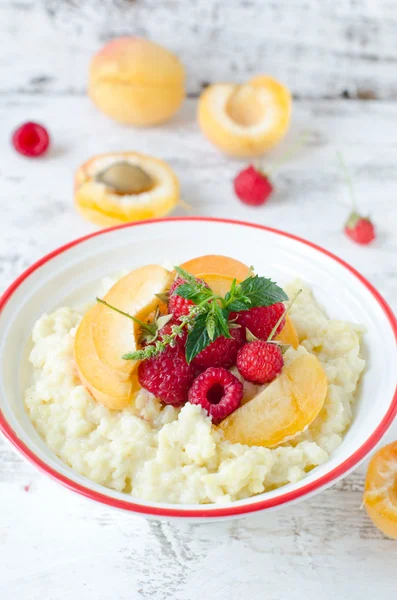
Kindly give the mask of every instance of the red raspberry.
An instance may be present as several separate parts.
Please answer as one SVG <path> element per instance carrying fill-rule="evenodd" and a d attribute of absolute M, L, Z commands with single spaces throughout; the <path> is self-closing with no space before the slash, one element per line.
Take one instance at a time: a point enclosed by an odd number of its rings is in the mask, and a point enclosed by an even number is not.
<path fill-rule="evenodd" d="M 237 367 L 240 373 L 245 379 L 254 383 L 262 384 L 272 381 L 281 372 L 284 362 L 281 350 L 277 344 L 265 342 L 266 341 L 258 340 L 246 344 L 239 350 L 237 358 Z"/>
<path fill-rule="evenodd" d="M 225 369 L 221 368 L 209 368 L 196 378 L 192 386 L 189 391 L 188 400 L 190 403 L 202 406 L 212 418 L 212 420 L 217 422 L 222 420 L 239 407 L 243 396 L 243 386 L 239 380 L 231 373 Z"/>
<path fill-rule="evenodd" d="M 345 234 L 349 237 L 355 242 L 362 245 L 366 245 L 372 242 L 375 238 L 375 228 L 373 224 L 369 218 L 362 217 L 357 213 L 353 212 L 349 217 L 349 218 L 345 225 Z"/>
<path fill-rule="evenodd" d="M 48 132 L 42 125 L 32 122 L 27 122 L 14 131 L 12 138 L 12 143 L 17 152 L 29 157 L 36 157 L 42 155 L 47 149 L 50 142 L 50 138 Z"/>
<path fill-rule="evenodd" d="M 223 367 L 227 369 L 235 365 L 238 350 L 245 341 L 245 329 L 242 327 L 230 329 L 231 338 L 227 338 L 223 336 L 219 337 L 202 351 L 193 359 L 192 363 L 196 368 L 203 369 L 211 367 Z"/>
<path fill-rule="evenodd" d="M 283 303 L 279 302 L 270 306 L 264 307 L 257 307 L 236 313 L 231 313 L 230 318 L 232 319 L 236 319 L 237 323 L 248 329 L 256 337 L 260 339 L 267 340 L 273 328 L 281 316 L 285 311 L 285 307 Z M 283 319 L 277 329 L 275 336 L 281 332 L 285 325 L 285 319 Z"/>
<path fill-rule="evenodd" d="M 190 309 L 195 304 L 190 300 L 188 300 L 181 297 L 174 293 L 175 289 L 186 282 L 183 278 L 177 277 L 172 284 L 169 291 L 169 303 L 168 308 L 169 312 L 173 314 L 175 319 L 179 319 L 180 317 L 189 313 Z M 197 281 L 204 283 L 204 280 L 197 279 Z"/>
<path fill-rule="evenodd" d="M 174 347 L 167 346 L 165 350 L 158 355 L 142 361 L 138 368 L 138 379 L 141 386 L 151 392 L 159 399 L 166 404 L 179 405 L 185 402 L 187 399 L 188 390 L 194 378 L 195 372 L 194 367 L 186 362 L 184 350 L 178 345 Z"/>
<path fill-rule="evenodd" d="M 181 323 L 173 318 L 159 331 L 158 337 L 162 340 L 164 335 L 170 335 L 172 332 L 172 326 L 179 326 Z M 177 343 L 180 347 L 185 348 L 187 339 L 187 331 L 185 327 L 181 332 L 181 335 L 176 337 L 175 339 Z"/>
<path fill-rule="evenodd" d="M 238 197 L 243 203 L 254 206 L 262 205 L 267 201 L 273 190 L 272 184 L 267 176 L 252 165 L 239 173 L 234 180 L 234 186 L 235 192 Z"/>

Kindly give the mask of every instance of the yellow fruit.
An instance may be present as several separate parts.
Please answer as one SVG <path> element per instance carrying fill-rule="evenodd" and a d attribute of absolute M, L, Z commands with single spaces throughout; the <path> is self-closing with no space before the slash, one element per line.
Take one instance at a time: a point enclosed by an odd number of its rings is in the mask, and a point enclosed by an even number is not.
<path fill-rule="evenodd" d="M 171 273 L 159 265 L 149 265 L 137 269 L 128 274 L 113 285 L 104 298 L 107 303 L 125 312 L 141 321 L 145 321 L 149 315 L 161 302 L 156 296 L 170 287 L 172 279 Z M 138 362 L 122 359 L 123 355 L 136 350 L 139 325 L 126 317 L 101 304 L 96 321 L 93 326 L 93 337 L 96 351 L 100 359 L 104 364 L 120 373 L 129 374 L 136 368 Z"/>
<path fill-rule="evenodd" d="M 99 155 L 93 157 L 83 164 L 78 170 L 75 177 L 75 204 L 80 213 L 90 221 L 98 225 L 107 227 L 119 224 L 164 216 L 173 210 L 179 201 L 179 183 L 177 177 L 166 163 L 158 159 L 135 152 L 119 152 Z M 147 177 L 142 183 L 142 175 Z M 127 176 L 132 169 L 132 176 Z"/>
<path fill-rule="evenodd" d="M 289 315 L 287 314 L 285 318 L 286 320 L 285 325 L 281 332 L 275 338 L 275 340 L 283 344 L 287 344 L 291 345 L 294 349 L 298 348 L 299 344 L 299 340 L 298 335 L 295 328 Z"/>
<path fill-rule="evenodd" d="M 90 68 L 89 95 L 98 108 L 109 117 L 122 123 L 140 126 L 150 126 L 169 120 L 180 107 L 185 97 L 184 83 L 185 79 L 185 71 L 177 57 L 161 46 L 148 40 L 135 37 L 122 37 L 109 42 L 93 57 Z"/>
<path fill-rule="evenodd" d="M 282 373 L 261 392 L 250 401 L 239 408 L 221 422 L 220 427 L 229 442 L 270 447 L 274 447 L 294 437 L 305 430 L 319 413 L 323 405 L 327 391 L 327 379 L 321 364 L 314 355 L 305 354 L 296 358 L 288 365 L 284 367 Z"/>
<path fill-rule="evenodd" d="M 365 485 L 365 490 L 363 499 L 366 510 L 369 516 L 377 528 L 390 538 L 397 539 L 397 441 L 382 448 L 375 453 L 369 464 Z"/>
<path fill-rule="evenodd" d="M 116 371 L 104 365 L 98 356 L 93 339 L 93 329 L 99 317 L 100 305 L 96 305 L 86 313 L 81 322 L 76 333 L 74 348 L 74 357 L 78 375 L 82 383 L 96 400 L 111 409 L 121 409 L 129 404 L 134 393 L 138 388 L 137 380 Z"/>
<path fill-rule="evenodd" d="M 211 142 L 223 151 L 233 156 L 248 157 L 260 155 L 278 143 L 285 135 L 289 125 L 291 110 L 291 95 L 287 88 L 273 78 L 261 75 L 254 78 L 244 85 L 225 83 L 214 84 L 205 89 L 200 97 L 198 107 L 198 119 L 202 131 Z"/>
<path fill-rule="evenodd" d="M 201 276 L 204 274 L 216 274 L 229 277 L 233 280 L 234 278 L 238 281 L 242 281 L 250 275 L 252 274 L 249 267 L 236 259 L 220 255 L 205 255 L 187 261 L 180 266 L 190 273 L 197 276 Z"/>

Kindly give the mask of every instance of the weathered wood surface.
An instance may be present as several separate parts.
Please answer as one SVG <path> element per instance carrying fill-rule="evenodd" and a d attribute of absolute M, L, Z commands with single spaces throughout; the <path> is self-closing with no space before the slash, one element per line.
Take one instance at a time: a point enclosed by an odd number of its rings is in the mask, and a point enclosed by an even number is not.
<path fill-rule="evenodd" d="M 180 176 L 184 199 L 191 203 L 193 214 L 240 218 L 282 228 L 312 240 L 339 254 L 364 273 L 397 310 L 396 236 L 397 222 L 397 139 L 394 133 L 397 120 L 397 106 L 384 102 L 306 101 L 296 102 L 293 128 L 285 144 L 268 157 L 272 161 L 302 130 L 309 131 L 309 142 L 275 176 L 276 193 L 265 207 L 250 210 L 239 203 L 232 193 L 231 180 L 242 163 L 222 157 L 200 134 L 194 118 L 195 101 L 189 101 L 174 122 L 159 128 L 138 131 L 115 125 L 95 111 L 87 99 L 69 95 L 60 96 L 7 94 L 0 103 L 0 183 L 1 187 L 0 290 L 4 289 L 26 266 L 61 243 L 94 230 L 75 213 L 72 201 L 72 179 L 75 168 L 92 153 L 131 148 L 158 155 L 170 162 Z M 97 600 L 155 599 L 194 600 L 213 598 L 220 600 L 302 600 L 373 600 L 391 600 L 397 587 L 397 544 L 382 537 L 360 508 L 365 466 L 330 490 L 289 509 L 230 522 L 197 526 L 187 524 L 150 522 L 91 503 L 59 487 L 19 458 L 10 447 L 0 440 L 0 596 L 2 600 L 93 598 Z M 341 149 L 351 169 L 362 211 L 373 214 L 379 233 L 377 243 L 367 248 L 358 247 L 345 238 L 340 229 L 348 211 L 348 198 L 335 157 L 336 148 Z M 26 119 L 36 119 L 48 125 L 54 140 L 53 150 L 43 160 L 29 161 L 15 154 L 8 143 L 13 126 Z M 397 437 L 396 423 L 385 440 Z"/>
<path fill-rule="evenodd" d="M 155 0 L 85 0 L 81 2 L 69 0 L 0 0 L 0 92 L 58 93 L 82 94 L 86 88 L 88 63 L 93 53 L 107 40 L 122 35 L 146 36 L 167 46 L 178 54 L 188 69 L 188 93 L 196 95 L 206 83 L 222 80 L 242 81 L 259 72 L 266 72 L 279 78 L 291 88 L 297 98 L 336 98 L 342 96 L 364 98 L 397 99 L 397 1 L 392 0 L 169 0 L 162 2 Z"/>

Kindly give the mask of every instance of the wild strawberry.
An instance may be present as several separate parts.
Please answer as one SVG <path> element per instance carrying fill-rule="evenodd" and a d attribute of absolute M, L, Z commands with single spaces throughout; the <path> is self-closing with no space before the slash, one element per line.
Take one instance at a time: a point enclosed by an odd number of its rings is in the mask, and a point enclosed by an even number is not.
<path fill-rule="evenodd" d="M 260 340 L 246 343 L 239 351 L 237 357 L 237 367 L 240 373 L 245 379 L 254 383 L 261 384 L 272 381 L 281 372 L 284 362 L 281 350 L 277 344 Z"/>
<path fill-rule="evenodd" d="M 187 364 L 184 351 L 178 344 L 175 347 L 167 346 L 160 354 L 146 359 L 141 362 L 138 368 L 138 379 L 141 386 L 151 392 L 159 399 L 166 404 L 179 405 L 183 403 L 187 400 L 188 390 L 194 378 L 195 372 L 193 365 Z"/>
<path fill-rule="evenodd" d="M 179 296 L 175 293 L 176 288 L 186 282 L 183 278 L 177 277 L 172 284 L 169 291 L 169 302 L 168 307 L 169 313 L 173 313 L 174 319 L 179 319 L 181 316 L 189 314 L 190 309 L 194 304 L 193 302 L 187 299 L 183 298 Z M 198 279 L 200 282 L 204 283 L 203 281 Z"/>
<path fill-rule="evenodd" d="M 345 223 L 344 230 L 347 236 L 355 242 L 361 245 L 366 245 L 372 242 L 376 238 L 375 227 L 371 220 L 367 217 L 362 217 L 357 210 L 357 202 L 354 192 L 352 180 L 347 166 L 341 153 L 339 151 L 337 154 L 344 176 L 348 188 L 351 204 L 353 209 Z"/>
<path fill-rule="evenodd" d="M 234 180 L 234 187 L 237 197 L 244 203 L 248 205 L 255 206 L 263 205 L 267 201 L 273 190 L 273 187 L 271 182 L 265 173 L 257 169 L 252 165 L 251 165 L 239 173 Z"/>
<path fill-rule="evenodd" d="M 14 131 L 12 138 L 12 143 L 16 151 L 19 153 L 29 157 L 37 157 L 43 154 L 48 148 L 50 141 L 49 135 L 46 129 L 40 124 L 32 122 L 27 122 Z"/>
<path fill-rule="evenodd" d="M 227 369 L 235 365 L 238 350 L 245 341 L 245 330 L 242 326 L 238 328 L 233 328 L 230 330 L 231 338 L 227 338 L 223 336 L 219 337 L 202 351 L 193 359 L 192 364 L 199 369 L 205 369 L 211 367 L 223 367 Z"/>
<path fill-rule="evenodd" d="M 375 228 L 373 224 L 369 218 L 362 217 L 354 211 L 350 215 L 345 225 L 344 231 L 348 237 L 349 237 L 355 242 L 362 245 L 366 245 L 372 242 L 375 238 Z"/>
<path fill-rule="evenodd" d="M 237 323 L 248 329 L 254 336 L 260 339 L 267 340 L 273 328 L 282 315 L 285 313 L 285 308 L 284 303 L 280 302 L 270 306 L 264 307 L 257 307 L 236 313 L 231 313 L 230 318 L 235 319 Z M 279 335 L 285 324 L 285 318 L 280 322 L 274 335 Z"/>
<path fill-rule="evenodd" d="M 200 405 L 212 417 L 213 421 L 218 422 L 222 420 L 240 406 L 243 393 L 243 386 L 239 380 L 231 373 L 225 369 L 212 367 L 206 370 L 194 380 L 188 394 L 188 401 L 192 404 Z"/>

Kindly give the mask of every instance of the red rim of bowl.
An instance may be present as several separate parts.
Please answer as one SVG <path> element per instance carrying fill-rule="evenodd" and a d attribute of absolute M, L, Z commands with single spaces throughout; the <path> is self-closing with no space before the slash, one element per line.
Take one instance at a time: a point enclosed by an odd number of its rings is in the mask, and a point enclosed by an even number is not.
<path fill-rule="evenodd" d="M 95 501 L 117 508 L 148 515 L 160 517 L 216 518 L 242 515 L 265 509 L 275 508 L 321 489 L 340 478 L 365 458 L 378 442 L 387 430 L 397 413 L 397 386 L 388 410 L 381 422 L 364 444 L 342 463 L 328 473 L 296 490 L 288 491 L 274 498 L 264 499 L 245 505 L 232 504 L 225 507 L 215 507 L 209 510 L 170 508 L 164 508 L 151 505 L 143 505 L 110 497 L 77 483 L 53 469 L 40 459 L 20 440 L 15 432 L 6 421 L 2 411 L 0 411 L 0 429 L 13 445 L 31 462 L 40 470 L 68 488 Z M 87 240 L 119 229 L 156 223 L 182 221 L 199 221 L 225 223 L 260 229 L 298 241 L 330 257 L 351 272 L 372 294 L 385 313 L 397 340 L 397 320 L 388 304 L 372 285 L 357 271 L 347 263 L 332 253 L 311 242 L 292 234 L 262 225 L 228 219 L 204 217 L 169 217 L 124 224 L 92 233 L 75 240 L 49 253 L 26 270 L 10 285 L 0 299 L 0 312 L 20 285 L 31 274 L 53 258 L 73 247 Z"/>

